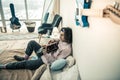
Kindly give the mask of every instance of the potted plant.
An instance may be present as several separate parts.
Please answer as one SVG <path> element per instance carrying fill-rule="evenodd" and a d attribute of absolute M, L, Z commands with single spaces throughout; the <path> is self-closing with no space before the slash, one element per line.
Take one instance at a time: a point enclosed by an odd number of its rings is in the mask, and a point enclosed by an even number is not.
<path fill-rule="evenodd" d="M 36 24 L 36 22 L 33 22 L 28 21 L 24 22 L 26 25 L 28 32 L 34 32 Z"/>

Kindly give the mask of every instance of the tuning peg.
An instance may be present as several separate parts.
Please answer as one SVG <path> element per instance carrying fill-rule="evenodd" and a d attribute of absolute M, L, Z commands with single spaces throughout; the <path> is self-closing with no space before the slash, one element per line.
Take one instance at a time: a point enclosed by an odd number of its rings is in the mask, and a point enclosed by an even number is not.
<path fill-rule="evenodd" d="M 116 9 L 118 10 L 119 6 L 119 3 L 117 3 L 117 5 Z"/>
<path fill-rule="evenodd" d="M 115 9 L 116 5 L 116 2 L 113 2 L 113 6 Z"/>
<path fill-rule="evenodd" d="M 118 5 L 118 9 L 120 12 L 120 3 L 118 3 L 119 7 Z"/>
<path fill-rule="evenodd" d="M 114 8 L 118 7 L 117 6 L 117 2 L 114 2 Z"/>
<path fill-rule="evenodd" d="M 118 2 L 114 2 L 114 8 L 118 10 L 119 6 L 119 3 Z"/>

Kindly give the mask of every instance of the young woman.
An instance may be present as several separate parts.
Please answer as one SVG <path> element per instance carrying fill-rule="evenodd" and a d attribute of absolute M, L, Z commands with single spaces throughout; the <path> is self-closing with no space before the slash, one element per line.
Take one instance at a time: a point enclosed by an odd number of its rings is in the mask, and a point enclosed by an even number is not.
<path fill-rule="evenodd" d="M 43 53 L 41 52 L 42 46 L 37 43 L 38 42 L 33 41 L 33 40 L 28 43 L 25 53 L 26 53 L 25 56 L 26 57 L 22 57 L 15 55 L 14 57 L 18 62 L 9 63 L 5 65 L 0 65 L 0 68 L 3 69 L 28 69 L 32 70 L 36 69 L 43 64 L 50 64 L 56 60 L 58 59 L 65 58 L 71 54 L 72 48 L 72 29 L 68 27 L 65 27 L 61 29 L 60 36 L 60 40 L 50 40 L 48 44 L 49 45 L 54 42 L 57 42 L 58 44 L 58 49 L 56 51 L 47 53 L 48 52 L 43 52 Z M 34 50 L 35 52 L 38 57 L 38 59 L 34 60 L 28 60 L 31 55 Z"/>

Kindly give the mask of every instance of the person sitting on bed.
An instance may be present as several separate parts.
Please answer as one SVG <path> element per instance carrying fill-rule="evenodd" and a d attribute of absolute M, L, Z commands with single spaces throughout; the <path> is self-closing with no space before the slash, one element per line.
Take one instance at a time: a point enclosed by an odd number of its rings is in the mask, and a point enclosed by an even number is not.
<path fill-rule="evenodd" d="M 1 69 L 27 69 L 34 70 L 41 66 L 43 64 L 50 64 L 56 60 L 58 59 L 65 58 L 70 55 L 71 55 L 72 49 L 72 29 L 68 27 L 64 27 L 61 29 L 60 36 L 60 40 L 57 40 L 58 43 L 58 49 L 56 51 L 47 53 L 47 51 L 45 54 L 45 50 L 42 54 L 41 50 L 42 46 L 37 43 L 37 42 L 33 40 L 28 43 L 25 53 L 25 57 L 21 57 L 16 55 L 13 57 L 19 62 L 6 63 L 8 64 L 2 65 L 1 63 L 0 68 Z M 36 54 L 38 58 L 39 59 L 33 60 L 28 60 L 31 55 L 34 50 Z M 50 44 L 56 41 L 56 40 L 51 40 L 47 43 Z"/>

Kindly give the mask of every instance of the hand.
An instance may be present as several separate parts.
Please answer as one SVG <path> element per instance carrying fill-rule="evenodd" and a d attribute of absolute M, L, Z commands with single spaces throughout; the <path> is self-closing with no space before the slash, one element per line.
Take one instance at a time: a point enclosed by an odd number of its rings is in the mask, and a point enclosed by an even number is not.
<path fill-rule="evenodd" d="M 47 49 L 45 47 L 42 52 L 44 53 L 42 54 L 46 54 L 47 53 Z"/>
<path fill-rule="evenodd" d="M 51 40 L 47 43 L 50 44 L 55 42 L 55 40 Z"/>
<path fill-rule="evenodd" d="M 43 49 L 47 47 L 47 45 L 42 45 Z"/>

